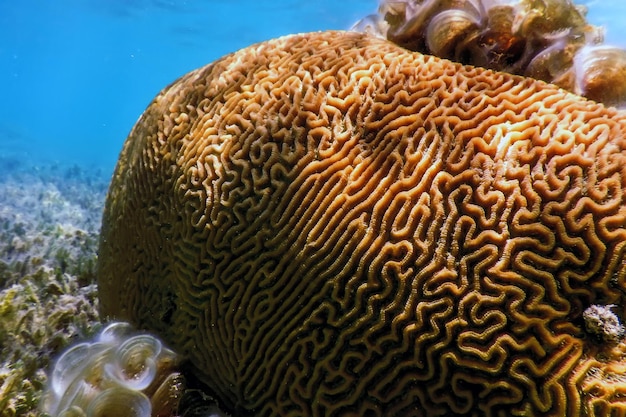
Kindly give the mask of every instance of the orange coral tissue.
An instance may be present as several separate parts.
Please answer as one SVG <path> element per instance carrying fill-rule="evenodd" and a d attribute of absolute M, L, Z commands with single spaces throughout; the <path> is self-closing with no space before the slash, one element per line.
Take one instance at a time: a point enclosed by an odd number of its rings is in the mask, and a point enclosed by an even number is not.
<path fill-rule="evenodd" d="M 102 313 L 155 332 L 187 359 L 207 391 L 235 415 L 276 416 L 597 416 L 626 414 L 625 347 L 620 330 L 611 337 L 597 337 L 583 315 L 592 306 L 610 306 L 594 316 L 597 333 L 607 321 L 623 322 L 626 290 L 626 115 L 541 81 L 459 64 L 409 51 L 383 40 L 351 32 L 321 32 L 284 37 L 248 47 L 188 74 L 161 91 L 139 120 L 124 145 L 111 185 L 104 214 L 99 259 L 99 287 Z"/>

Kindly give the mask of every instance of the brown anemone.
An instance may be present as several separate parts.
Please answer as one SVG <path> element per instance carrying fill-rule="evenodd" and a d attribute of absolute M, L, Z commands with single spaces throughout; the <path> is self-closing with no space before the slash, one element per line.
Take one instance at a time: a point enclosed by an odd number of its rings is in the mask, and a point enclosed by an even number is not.
<path fill-rule="evenodd" d="M 197 376 L 224 407 L 247 416 L 559 416 L 624 415 L 626 411 L 626 345 L 619 334 L 602 338 L 601 322 L 591 331 L 585 327 L 584 312 L 597 322 L 608 316 L 621 329 L 626 289 L 626 115 L 540 81 L 467 66 L 405 50 L 386 41 L 355 33 L 325 32 L 289 36 L 251 46 L 186 75 L 161 92 L 138 121 L 125 144 L 112 181 L 104 215 L 99 260 L 99 288 L 102 313 L 156 332 L 188 358 Z"/>

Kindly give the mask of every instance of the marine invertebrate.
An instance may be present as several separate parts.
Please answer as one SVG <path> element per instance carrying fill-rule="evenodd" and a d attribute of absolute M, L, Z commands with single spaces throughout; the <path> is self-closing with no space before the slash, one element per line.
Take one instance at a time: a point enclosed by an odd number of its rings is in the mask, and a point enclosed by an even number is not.
<path fill-rule="evenodd" d="M 106 326 L 94 341 L 76 344 L 64 352 L 55 363 L 51 373 L 43 406 L 44 411 L 53 416 L 65 417 L 76 416 L 110 416 L 127 417 L 174 416 L 177 411 L 178 403 L 184 387 L 184 381 L 181 374 L 176 371 L 176 357 L 172 351 L 164 347 L 158 339 L 153 336 L 144 334 L 132 334 L 127 323 L 116 322 Z"/>
<path fill-rule="evenodd" d="M 381 3 L 377 14 L 366 17 L 355 25 L 354 29 L 375 34 L 411 50 L 451 59 L 463 63 L 519 74 L 554 83 L 561 87 L 609 105 L 626 105 L 626 51 L 618 48 L 601 45 L 604 37 L 602 29 L 589 24 L 585 19 L 586 9 L 566 0 L 385 0 Z"/>
<path fill-rule="evenodd" d="M 621 49 L 604 45 L 583 47 L 575 56 L 573 69 L 574 77 L 574 91 L 597 101 L 622 105 L 626 102 L 626 53 Z"/>
<path fill-rule="evenodd" d="M 583 313 L 586 329 L 588 333 L 597 335 L 607 341 L 617 341 L 624 335 L 624 328 L 621 324 L 618 316 L 610 310 L 616 305 L 603 306 L 601 305 L 590 305 Z"/>
<path fill-rule="evenodd" d="M 620 339 L 606 343 L 588 333 L 582 313 L 593 304 L 615 305 L 614 314 L 623 318 L 626 277 L 626 114 L 542 82 L 413 53 L 384 40 L 353 32 L 322 32 L 285 37 L 248 47 L 186 75 L 162 91 L 137 122 L 122 150 L 105 205 L 98 265 L 101 314 L 126 320 L 159 334 L 191 362 L 208 391 L 231 411 L 254 416 L 451 416 L 455 415 L 598 416 L 624 412 L 625 381 L 613 376 L 624 367 L 625 344 Z"/>

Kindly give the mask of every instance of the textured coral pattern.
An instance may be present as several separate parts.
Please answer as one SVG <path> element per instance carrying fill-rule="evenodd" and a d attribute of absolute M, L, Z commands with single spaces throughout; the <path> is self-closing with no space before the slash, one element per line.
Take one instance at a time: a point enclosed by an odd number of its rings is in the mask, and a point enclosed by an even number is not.
<path fill-rule="evenodd" d="M 539 81 L 457 64 L 407 51 L 388 42 L 357 33 L 325 32 L 284 37 L 249 47 L 184 76 L 160 93 L 136 124 L 123 148 L 106 203 L 99 259 L 99 281 L 102 312 L 155 331 L 189 358 L 199 377 L 231 412 L 259 416 L 574 416 L 625 413 L 626 383 L 617 371 L 626 350 L 618 340 L 611 345 L 586 332 L 582 313 L 593 304 L 610 305 L 617 317 L 623 317 L 626 282 L 626 115 Z"/>

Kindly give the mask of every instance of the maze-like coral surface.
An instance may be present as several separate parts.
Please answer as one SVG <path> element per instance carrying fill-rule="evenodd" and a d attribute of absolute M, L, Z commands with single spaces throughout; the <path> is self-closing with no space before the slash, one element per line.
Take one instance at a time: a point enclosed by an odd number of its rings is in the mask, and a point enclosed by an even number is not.
<path fill-rule="evenodd" d="M 626 284 L 626 116 L 539 81 L 462 65 L 404 50 L 385 41 L 355 33 L 325 32 L 285 37 L 245 48 L 184 76 L 161 92 L 135 125 L 122 151 L 106 204 L 99 257 L 99 286 L 102 314 L 125 319 L 157 332 L 189 359 L 199 377 L 230 411 L 257 416 L 574 416 L 624 412 L 623 345 L 620 340 L 608 342 L 586 331 L 582 313 L 592 305 L 608 305 L 618 318 L 623 316 Z"/>

